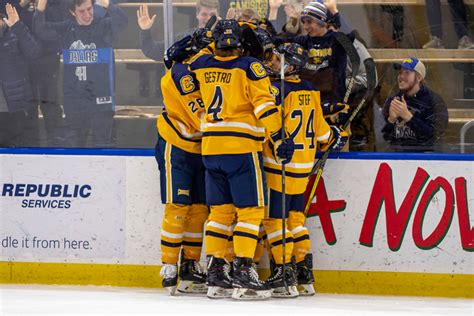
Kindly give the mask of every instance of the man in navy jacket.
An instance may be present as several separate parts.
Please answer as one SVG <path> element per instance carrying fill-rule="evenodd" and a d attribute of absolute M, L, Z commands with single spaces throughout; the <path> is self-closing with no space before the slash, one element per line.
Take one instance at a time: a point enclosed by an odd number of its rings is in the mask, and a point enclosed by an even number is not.
<path fill-rule="evenodd" d="M 113 147 L 113 119 L 115 108 L 115 66 L 112 40 L 128 25 L 128 19 L 122 10 L 108 0 L 97 0 L 96 4 L 107 10 L 105 17 L 95 17 L 92 0 L 72 0 L 69 10 L 74 19 L 60 22 L 46 22 L 45 15 L 47 0 L 38 0 L 38 6 L 34 16 L 34 24 L 35 34 L 42 40 L 60 40 L 64 64 L 63 81 L 64 107 L 66 127 L 66 133 L 70 146 L 77 147 L 86 147 L 89 132 L 92 136 L 91 146 L 96 147 Z"/>
<path fill-rule="evenodd" d="M 34 107 L 32 91 L 28 74 L 28 62 L 37 58 L 40 54 L 40 47 L 25 24 L 21 22 L 18 14 L 15 8 L 11 5 L 7 3 L 6 8 L 7 16 L 3 15 L 0 18 L 0 147 L 9 147 L 28 146 L 28 141 L 24 136 L 24 130 L 27 118 L 27 111 Z"/>
<path fill-rule="evenodd" d="M 446 106 L 442 98 L 437 94 L 424 85 L 424 79 L 426 75 L 426 69 L 423 63 L 417 59 L 412 57 L 394 65 L 395 69 L 399 70 L 397 78 L 400 91 L 395 95 L 388 98 L 385 102 L 383 111 L 386 124 L 382 130 L 384 139 L 391 145 L 392 149 L 419 151 L 428 150 L 433 150 L 434 146 L 443 136 L 447 127 L 448 121 L 448 114 Z"/>

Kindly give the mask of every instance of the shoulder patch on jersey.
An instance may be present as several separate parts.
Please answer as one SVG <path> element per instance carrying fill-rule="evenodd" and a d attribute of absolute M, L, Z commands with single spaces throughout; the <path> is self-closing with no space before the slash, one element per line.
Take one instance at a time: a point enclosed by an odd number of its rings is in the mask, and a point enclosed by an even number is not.
<path fill-rule="evenodd" d="M 272 85 L 271 87 L 270 85 L 270 92 L 274 97 L 278 96 L 280 92 L 278 88 Z"/>
<path fill-rule="evenodd" d="M 251 69 L 254 75 L 258 78 L 262 78 L 266 76 L 267 75 L 265 70 L 263 66 L 260 62 L 253 62 L 250 66 Z"/>
<path fill-rule="evenodd" d="M 193 77 L 190 75 L 186 75 L 180 79 L 180 83 L 183 93 L 185 93 L 185 94 L 193 92 L 195 89 L 195 85 L 193 81 Z"/>

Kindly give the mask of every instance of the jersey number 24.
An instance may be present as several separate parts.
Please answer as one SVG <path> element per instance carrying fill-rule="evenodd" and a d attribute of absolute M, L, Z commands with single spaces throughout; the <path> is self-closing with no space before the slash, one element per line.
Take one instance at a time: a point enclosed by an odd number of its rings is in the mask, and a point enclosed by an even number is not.
<path fill-rule="evenodd" d="M 302 127 L 304 119 L 303 113 L 301 109 L 296 109 L 291 112 L 290 116 L 292 120 L 297 120 L 296 127 L 291 134 L 291 138 L 295 141 L 295 150 L 305 150 L 305 144 L 309 144 L 308 149 L 315 149 L 314 140 L 315 135 L 313 123 L 314 119 L 314 109 L 311 110 L 304 129 L 304 136 L 307 140 L 302 143 L 298 143 L 297 140 L 299 139 L 298 136 Z"/>

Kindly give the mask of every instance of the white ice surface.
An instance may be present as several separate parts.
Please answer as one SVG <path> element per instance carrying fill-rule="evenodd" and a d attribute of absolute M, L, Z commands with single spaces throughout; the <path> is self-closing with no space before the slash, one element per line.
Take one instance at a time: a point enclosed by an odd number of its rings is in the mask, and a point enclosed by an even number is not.
<path fill-rule="evenodd" d="M 235 301 L 230 299 L 218 300 L 211 300 L 203 296 L 178 296 L 170 297 L 163 290 L 127 288 L 79 286 L 0 285 L 0 316 L 21 315 L 189 315 L 230 314 L 243 316 L 264 315 L 285 315 L 289 316 L 324 315 L 338 316 L 347 315 L 351 316 L 368 315 L 446 315 L 453 316 L 474 315 L 474 300 L 413 297 L 399 297 L 319 294 L 313 297 L 290 299 L 272 299 L 267 301 L 251 302 Z"/>

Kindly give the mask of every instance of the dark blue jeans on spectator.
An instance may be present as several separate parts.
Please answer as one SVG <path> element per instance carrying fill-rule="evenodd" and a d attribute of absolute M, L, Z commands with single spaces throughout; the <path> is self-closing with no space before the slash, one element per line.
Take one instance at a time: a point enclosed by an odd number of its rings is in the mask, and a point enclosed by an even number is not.
<path fill-rule="evenodd" d="M 114 111 L 99 111 L 97 112 L 80 112 L 67 114 L 65 118 L 67 133 L 67 142 L 70 147 L 80 148 L 84 147 L 105 148 L 115 147 L 114 134 L 113 136 L 114 116 Z M 92 140 L 88 143 L 89 133 Z"/>
<path fill-rule="evenodd" d="M 18 147 L 29 146 L 28 141 L 25 137 L 25 127 L 27 119 L 26 112 L 24 111 L 19 111 L 17 112 L 0 112 L 0 147 Z"/>
<path fill-rule="evenodd" d="M 460 38 L 468 34 L 467 25 L 466 9 L 463 0 L 448 0 L 449 5 L 453 23 L 457 36 Z M 442 38 L 443 33 L 441 15 L 441 9 L 440 0 L 426 0 L 426 8 L 430 30 L 431 35 L 440 38 Z"/>
<path fill-rule="evenodd" d="M 40 146 L 39 131 L 38 104 L 40 106 L 43 117 L 47 140 L 48 147 L 60 147 L 64 146 L 65 137 L 64 132 L 63 112 L 59 103 L 58 86 L 60 62 L 58 54 L 52 53 L 41 57 L 30 66 L 30 77 L 35 99 L 35 106 L 32 110 L 28 111 L 29 116 L 28 127 L 31 142 L 36 146 Z"/>

